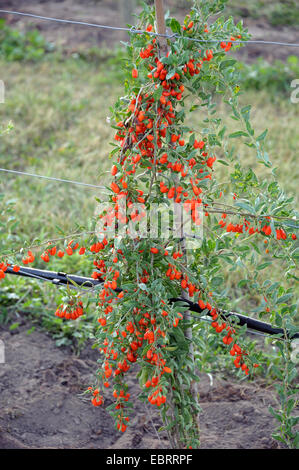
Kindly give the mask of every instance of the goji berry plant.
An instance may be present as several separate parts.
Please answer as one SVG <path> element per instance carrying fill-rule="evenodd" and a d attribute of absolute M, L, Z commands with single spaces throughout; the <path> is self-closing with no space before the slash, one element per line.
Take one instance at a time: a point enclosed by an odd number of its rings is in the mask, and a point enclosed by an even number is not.
<path fill-rule="evenodd" d="M 140 399 L 159 409 L 172 448 L 199 447 L 199 431 L 198 372 L 204 349 L 212 347 L 201 333 L 201 320 L 188 311 L 188 300 L 198 304 L 203 316 L 211 318 L 211 327 L 221 341 L 239 375 L 251 376 L 259 365 L 257 352 L 245 348 L 239 335 L 245 329 L 238 326 L 237 318 L 225 321 L 222 313 L 231 309 L 235 294 L 242 303 L 248 293 L 257 300 L 254 310 L 257 314 L 267 315 L 271 322 L 285 330 L 284 346 L 280 348 L 285 375 L 280 369 L 282 412 L 274 412 L 282 424 L 279 438 L 290 447 L 298 445 L 298 433 L 293 429 L 297 421 L 292 414 L 296 405 L 294 381 L 296 369 L 283 348 L 290 349 L 289 339 L 296 330 L 294 323 L 297 308 L 293 300 L 294 285 L 297 280 L 296 213 L 292 206 L 292 199 L 280 189 L 265 146 L 266 131 L 256 136 L 250 120 L 251 106 L 240 107 L 237 100 L 241 92 L 235 67 L 236 61 L 228 52 L 240 47 L 239 41 L 248 41 L 249 35 L 242 25 L 220 15 L 227 1 L 223 0 L 202 1 L 198 0 L 181 25 L 175 18 L 167 17 L 168 38 L 155 34 L 162 31 L 154 8 L 144 5 L 136 27 L 145 33 L 131 31 L 125 67 L 128 71 L 124 94 L 111 111 L 115 139 L 111 153 L 112 164 L 109 204 L 96 218 L 91 243 L 85 247 L 76 240 L 66 241 L 63 249 L 53 242 L 41 256 L 43 261 L 76 253 L 92 258 L 94 267 L 92 277 L 102 282 L 88 301 L 95 303 L 98 322 L 96 344 L 101 353 L 96 385 L 88 389 L 93 405 L 103 406 L 107 388 L 115 400 L 108 408 L 119 430 L 124 432 L 129 424 L 132 407 L 126 376 L 133 370 L 139 377 Z M 257 163 L 269 169 L 269 179 L 259 179 L 257 172 L 244 164 L 231 143 L 236 138 L 244 139 L 247 152 L 255 155 Z M 57 308 L 56 316 L 75 320 L 84 313 L 84 291 Z M 234 121 L 235 131 L 230 134 L 218 111 L 222 100 L 226 104 Z M 288 284 L 266 278 L 265 271 L 277 262 Z M 239 278 L 235 292 L 228 291 L 225 285 L 227 277 L 234 275 L 237 270 Z M 156 205 L 167 210 L 154 228 L 151 217 Z M 25 265 L 35 260 L 30 249 L 22 261 Z M 228 171 L 225 181 L 218 179 L 221 165 Z M 200 111 L 200 122 L 192 118 L 194 110 Z M 11 258 L 2 262 L 2 277 Z M 180 298 L 181 302 L 172 302 L 172 298 Z"/>

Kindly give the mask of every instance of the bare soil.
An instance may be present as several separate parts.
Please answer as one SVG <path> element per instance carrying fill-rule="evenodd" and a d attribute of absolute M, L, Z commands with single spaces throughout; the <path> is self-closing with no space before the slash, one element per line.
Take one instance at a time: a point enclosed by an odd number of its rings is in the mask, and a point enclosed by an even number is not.
<path fill-rule="evenodd" d="M 76 20 L 114 26 L 126 26 L 119 7 L 120 2 L 113 0 L 87 0 L 83 1 L 75 0 L 1 0 L 1 8 L 5 9 L 31 13 L 44 16 Z M 53 42 L 63 47 L 66 52 L 70 54 L 93 46 L 100 47 L 113 47 L 121 40 L 128 40 L 127 34 L 122 32 L 75 25 L 68 25 L 11 15 L 0 15 L 7 19 L 7 23 L 21 30 L 25 30 L 33 27 L 38 29 L 49 42 Z M 247 16 L 244 10 L 244 24 L 252 35 L 252 39 L 293 43 L 299 43 L 299 29 L 291 26 L 273 27 L 264 19 L 255 20 Z M 291 55 L 299 54 L 297 48 L 251 44 L 241 49 L 236 55 L 244 60 L 251 61 L 259 57 L 263 57 L 270 61 L 277 59 L 284 59 Z M 180 2 L 173 2 L 173 0 L 165 0 L 165 7 L 170 9 L 172 14 L 175 8 L 175 15 L 182 20 L 188 11 L 180 6 Z M 132 16 L 131 24 L 135 23 L 136 19 Z"/>
<path fill-rule="evenodd" d="M 4 449 L 35 448 L 50 448 L 147 449 L 166 449 L 170 447 L 167 436 L 156 432 L 161 425 L 160 416 L 154 408 L 138 401 L 139 388 L 136 378 L 136 370 L 131 370 L 128 377 L 130 391 L 134 404 L 134 412 L 131 425 L 123 435 L 115 429 L 112 419 L 104 407 L 93 407 L 88 398 L 81 393 L 92 383 L 100 356 L 98 351 L 91 348 L 91 343 L 77 357 L 66 347 L 57 348 L 52 338 L 44 332 L 37 329 L 28 335 L 28 329 L 33 325 L 25 318 L 18 328 L 12 331 L 0 326 L 0 338 L 5 344 L 5 363 L 0 365 L 0 448 Z M 201 421 L 201 448 L 206 449 L 271 449 L 279 447 L 270 434 L 275 430 L 276 422 L 268 410 L 269 404 L 275 405 L 275 397 L 272 389 L 260 383 L 241 382 L 214 378 L 212 386 L 209 377 L 202 373 L 200 384 L 200 400 L 202 408 Z M 111 392 L 106 392 L 105 406 L 110 404 Z"/>

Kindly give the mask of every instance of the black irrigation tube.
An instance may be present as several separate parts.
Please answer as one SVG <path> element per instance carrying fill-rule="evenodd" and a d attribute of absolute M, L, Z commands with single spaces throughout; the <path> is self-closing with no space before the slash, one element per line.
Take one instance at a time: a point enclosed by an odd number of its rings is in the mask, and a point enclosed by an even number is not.
<path fill-rule="evenodd" d="M 282 329 L 277 327 L 273 327 L 271 324 L 260 321 L 255 319 L 235 312 L 221 311 L 221 316 L 226 319 L 237 317 L 239 320 L 238 325 L 240 326 L 247 325 L 247 328 L 264 333 L 271 335 L 276 335 L 281 334 L 285 335 L 285 331 Z M 201 313 L 203 311 L 198 304 L 192 302 L 186 299 L 180 298 L 176 299 L 170 299 L 171 302 L 182 301 L 186 302 L 190 307 L 190 311 Z M 292 339 L 299 338 L 299 333 L 295 333 L 292 337 Z M 289 334 L 286 335 L 289 336 Z"/>
<path fill-rule="evenodd" d="M 13 271 L 13 266 L 8 266 L 6 272 L 8 274 L 18 275 L 19 276 L 52 282 L 55 286 L 68 286 L 73 287 L 78 286 L 91 288 L 98 285 L 102 284 L 104 281 L 91 278 L 67 274 L 63 272 L 57 272 L 23 267 L 17 272 Z M 234 312 L 221 311 L 221 316 L 225 319 L 237 317 L 239 320 L 238 325 L 242 326 L 247 324 L 247 328 L 263 333 L 271 335 L 285 335 L 285 331 L 280 328 L 274 327 L 270 324 Z M 189 305 L 189 310 L 193 312 L 200 313 L 205 312 L 199 306 L 199 305 L 183 298 L 172 298 L 168 301 L 172 303 L 179 302 L 184 302 Z M 292 337 L 292 339 L 299 338 L 299 333 L 295 333 Z M 123 290 L 119 288 L 115 292 L 120 292 Z"/>
<path fill-rule="evenodd" d="M 95 280 L 91 278 L 67 274 L 63 272 L 58 272 L 21 267 L 20 271 L 17 272 L 13 271 L 13 266 L 8 266 L 6 272 L 4 273 L 9 274 L 18 275 L 24 277 L 35 278 L 46 281 L 49 281 L 58 286 L 71 286 L 75 284 L 79 286 L 86 287 L 90 288 L 100 284 L 102 281 Z"/>

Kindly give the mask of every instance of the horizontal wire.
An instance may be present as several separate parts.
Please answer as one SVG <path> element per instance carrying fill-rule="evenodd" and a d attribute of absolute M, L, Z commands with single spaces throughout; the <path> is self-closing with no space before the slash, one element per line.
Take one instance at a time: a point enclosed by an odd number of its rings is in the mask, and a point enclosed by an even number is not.
<path fill-rule="evenodd" d="M 108 29 L 126 31 L 130 31 L 130 28 L 122 27 L 115 27 L 107 25 L 103 25 L 74 20 L 61 19 L 52 17 L 47 17 L 34 14 L 14 11 L 4 10 L 0 10 L 0 13 L 10 14 L 23 16 L 50 21 L 65 23 L 70 24 L 80 25 L 92 27 Z"/>
<path fill-rule="evenodd" d="M 20 176 L 35 177 L 40 179 L 51 180 L 49 181 L 60 182 L 70 184 L 79 185 L 90 188 L 102 189 L 109 189 L 104 186 L 90 184 L 73 180 L 69 180 L 41 175 L 15 170 L 6 169 L 4 168 L 0 168 L 0 172 L 4 172 L 6 173 L 20 175 Z M 208 211 L 211 213 L 224 213 L 222 212 L 230 213 L 229 211 L 225 210 L 225 208 L 221 208 L 217 209 L 209 209 Z M 257 215 L 249 214 L 241 214 L 236 212 L 232 215 L 239 215 L 249 217 L 253 217 L 257 218 Z M 185 237 L 192 239 L 201 239 L 195 235 L 189 234 L 185 234 Z M 269 215 L 259 215 L 258 217 L 263 218 L 276 217 Z M 293 222 L 297 220 L 291 219 L 286 219 Z M 103 194 L 108 194 L 107 192 Z M 298 227 L 293 227 L 296 228 Z"/>
<path fill-rule="evenodd" d="M 273 45 L 291 47 L 299 47 L 299 43 L 289 43 L 272 41 L 258 40 L 251 40 L 245 41 L 235 40 L 234 39 L 233 44 L 248 44 L 248 45 L 252 44 Z M 193 41 L 203 43 L 209 43 L 213 42 L 217 43 L 222 42 L 232 42 L 231 39 L 222 39 L 218 40 L 214 39 L 207 40 L 194 38 L 188 38 L 181 36 L 175 36 L 177 37 L 190 40 Z M 173 36 L 169 36 L 169 38 L 171 37 Z"/>
<path fill-rule="evenodd" d="M 218 43 L 222 42 L 227 41 L 231 42 L 231 39 L 201 39 L 186 37 L 180 35 L 176 33 L 171 35 L 167 34 L 163 34 L 137 29 L 134 26 L 130 28 L 126 27 L 119 27 L 86 22 L 82 21 L 74 20 L 62 19 L 51 17 L 47 17 L 39 15 L 28 13 L 14 11 L 4 10 L 0 10 L 0 13 L 10 14 L 34 18 L 43 20 L 48 21 L 52 21 L 61 23 L 79 25 L 98 28 L 112 30 L 126 31 L 135 34 L 147 34 L 152 36 L 156 36 L 163 37 L 168 39 L 177 38 L 185 39 L 196 42 L 203 43 L 209 43 L 213 42 Z M 290 43 L 274 41 L 256 40 L 250 40 L 246 41 L 238 40 L 234 40 L 234 44 L 256 44 L 271 45 L 291 47 L 299 47 L 299 44 L 295 43 Z"/>
<path fill-rule="evenodd" d="M 25 172 L 15 170 L 11 170 L 3 168 L 0 168 L 0 171 L 3 172 L 14 174 L 23 175 L 31 177 L 37 177 L 35 178 L 45 179 L 53 181 L 66 183 L 79 185 L 87 187 L 102 189 L 107 189 L 106 187 L 77 181 L 71 180 L 63 179 L 41 175 Z"/>

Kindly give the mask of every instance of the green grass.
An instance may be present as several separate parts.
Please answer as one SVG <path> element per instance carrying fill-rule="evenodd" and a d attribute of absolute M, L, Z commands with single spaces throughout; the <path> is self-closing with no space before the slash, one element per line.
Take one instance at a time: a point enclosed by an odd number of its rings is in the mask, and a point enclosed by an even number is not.
<path fill-rule="evenodd" d="M 2 78 L 6 85 L 6 102 L 0 108 L 0 122 L 12 121 L 15 129 L 8 135 L 1 138 L 0 145 L 1 167 L 34 172 L 44 175 L 102 185 L 105 178 L 99 175 L 109 169 L 109 143 L 112 133 L 106 118 L 119 90 L 111 72 L 82 60 L 69 60 L 63 62 L 54 60 L 44 61 L 37 64 L 11 63 L 2 67 Z M 1 174 L 1 191 L 18 198 L 17 210 L 20 215 L 20 229 L 24 235 L 44 237 L 56 235 L 55 224 L 67 231 L 72 230 L 76 222 L 85 222 L 93 214 L 95 207 L 94 197 L 99 195 L 99 190 L 23 177 L 8 177 Z"/>
<path fill-rule="evenodd" d="M 241 98 L 241 105 L 252 104 L 252 124 L 257 136 L 268 128 L 267 143 L 267 147 L 273 167 L 277 168 L 276 173 L 280 184 L 283 189 L 298 202 L 298 198 L 297 183 L 299 175 L 297 160 L 299 141 L 299 135 L 297 123 L 299 116 L 299 106 L 291 103 L 288 96 L 278 96 L 273 102 L 273 97 L 268 90 L 262 90 L 258 93 L 253 90 L 246 90 Z M 254 152 L 240 142 L 236 143 L 236 152 L 239 156 L 242 165 L 247 168 L 253 168 L 256 173 L 262 178 L 270 175 L 271 170 L 266 168 L 256 161 L 256 157 Z M 228 132 L 233 132 L 236 130 L 234 126 L 234 121 L 226 118 L 228 126 Z M 227 108 L 222 105 L 222 115 L 225 116 Z M 221 170 L 223 179 L 227 171 L 225 167 Z"/>
<path fill-rule="evenodd" d="M 269 0 L 228 0 L 227 5 L 225 10 L 226 14 L 232 15 L 236 17 L 241 17 L 246 20 L 248 18 L 255 19 L 262 19 L 264 20 L 273 26 L 281 26 L 285 25 L 290 26 L 299 26 L 299 9 L 297 0 L 275 0 L 277 1 Z M 166 0 L 165 3 L 172 13 L 180 9 L 186 10 L 190 9 L 193 0 L 182 0 L 178 2 L 175 0 Z M 147 0 L 147 3 L 153 4 L 153 0 Z M 143 2 L 139 1 L 137 2 L 140 4 Z"/>
<path fill-rule="evenodd" d="M 287 58 L 287 61 L 275 60 L 270 63 L 262 57 L 249 65 L 240 61 L 237 67 L 240 74 L 240 85 L 247 90 L 255 89 L 259 91 L 267 89 L 273 99 L 278 95 L 276 94 L 284 93 L 289 97 L 292 91 L 291 87 L 291 83 L 299 77 L 299 60 L 297 56 L 292 55 Z"/>
<path fill-rule="evenodd" d="M 243 0 L 229 0 L 227 10 L 233 15 L 247 16 L 256 19 L 264 18 L 266 20 L 273 26 L 278 26 L 282 25 L 295 26 L 299 26 L 299 10 L 297 0 L 283 0 L 279 1 L 265 0 L 250 0 L 250 2 Z"/>
<path fill-rule="evenodd" d="M 47 42 L 37 29 L 31 30 L 25 33 L 18 31 L 7 26 L 4 19 L 0 19 L 0 57 L 2 57 L 9 61 L 20 60 L 28 60 L 35 61 L 39 60 L 44 56 L 45 52 L 51 52 L 55 46 Z"/>

